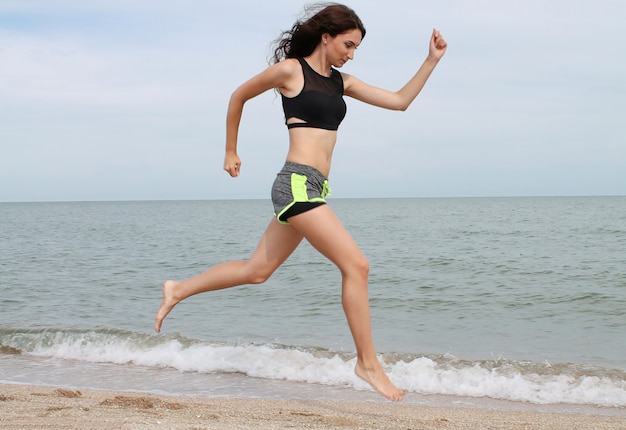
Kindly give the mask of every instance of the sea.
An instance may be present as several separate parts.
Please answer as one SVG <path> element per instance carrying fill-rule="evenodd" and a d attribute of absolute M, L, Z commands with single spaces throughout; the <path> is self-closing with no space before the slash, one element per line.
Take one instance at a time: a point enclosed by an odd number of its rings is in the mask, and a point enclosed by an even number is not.
<path fill-rule="evenodd" d="M 273 213 L 269 200 L 215 200 L 207 201 L 144 201 L 0 203 L 0 384 L 26 384 L 188 396 L 386 402 L 354 374 L 355 349 L 341 306 L 341 277 L 337 268 L 305 241 L 266 283 L 200 294 L 181 302 L 164 321 L 162 333 L 154 333 L 153 324 L 164 280 L 189 278 L 222 261 L 248 259 Z M 329 199 L 329 203 L 368 258 L 371 267 L 369 289 L 374 339 L 379 359 L 395 384 L 409 391 L 404 401 L 411 404 L 592 412 L 626 416 L 626 196 L 592 197 Z"/>

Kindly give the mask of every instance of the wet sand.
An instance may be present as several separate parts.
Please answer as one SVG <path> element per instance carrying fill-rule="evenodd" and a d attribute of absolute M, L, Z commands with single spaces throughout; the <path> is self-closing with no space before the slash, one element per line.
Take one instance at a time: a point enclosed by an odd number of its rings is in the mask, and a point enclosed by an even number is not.
<path fill-rule="evenodd" d="M 228 430 L 235 429 L 392 429 L 396 430 L 455 429 L 479 430 L 486 429 L 544 429 L 548 430 L 573 429 L 591 429 L 595 430 L 614 429 L 626 430 L 626 415 L 618 416 L 576 413 L 559 413 L 528 410 L 518 411 L 455 407 L 435 407 L 386 402 L 381 403 L 287 400 L 174 397 L 139 393 L 67 389 L 63 388 L 0 384 L 0 429 L 184 429 L 189 430 L 212 429 Z"/>

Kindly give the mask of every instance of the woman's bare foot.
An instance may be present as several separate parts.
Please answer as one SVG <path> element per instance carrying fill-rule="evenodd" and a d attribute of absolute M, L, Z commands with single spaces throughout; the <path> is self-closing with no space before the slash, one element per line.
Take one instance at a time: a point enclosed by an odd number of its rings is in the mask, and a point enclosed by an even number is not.
<path fill-rule="evenodd" d="M 160 332 L 161 327 L 163 320 L 178 302 L 178 301 L 174 296 L 174 289 L 178 283 L 170 280 L 167 280 L 163 285 L 163 297 L 159 308 L 155 318 L 155 322 L 154 327 L 156 332 Z"/>
<path fill-rule="evenodd" d="M 388 399 L 394 401 L 400 401 L 406 393 L 406 391 L 398 388 L 392 383 L 380 365 L 379 365 L 372 369 L 365 369 L 361 363 L 358 360 L 355 369 L 355 374 L 376 389 L 377 391 Z"/>

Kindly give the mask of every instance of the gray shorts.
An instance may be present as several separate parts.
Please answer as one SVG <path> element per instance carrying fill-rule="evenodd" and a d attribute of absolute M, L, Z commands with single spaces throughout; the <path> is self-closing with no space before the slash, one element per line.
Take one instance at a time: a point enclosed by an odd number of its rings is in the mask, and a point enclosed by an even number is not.
<path fill-rule="evenodd" d="M 295 215 L 305 212 L 326 203 L 325 197 L 330 194 L 330 189 L 327 180 L 322 173 L 313 167 L 287 161 L 280 172 L 278 173 L 273 185 L 271 195 L 274 208 L 274 213 L 278 221 L 284 224 L 288 224 L 288 218 Z"/>

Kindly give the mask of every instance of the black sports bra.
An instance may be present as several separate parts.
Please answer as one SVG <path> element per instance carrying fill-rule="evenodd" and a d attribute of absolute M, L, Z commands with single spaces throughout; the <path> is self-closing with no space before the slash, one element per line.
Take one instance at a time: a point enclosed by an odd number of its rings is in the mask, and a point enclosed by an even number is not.
<path fill-rule="evenodd" d="M 343 80 L 340 72 L 332 68 L 330 77 L 321 75 L 312 69 L 310 65 L 302 58 L 297 58 L 301 65 L 304 77 L 304 86 L 300 93 L 293 97 L 286 97 L 281 94 L 286 123 L 288 128 L 301 127 L 307 127 L 331 130 L 337 130 L 339 125 L 345 116 L 347 108 L 343 96 Z M 290 118 L 297 118 L 305 122 L 287 123 Z"/>

